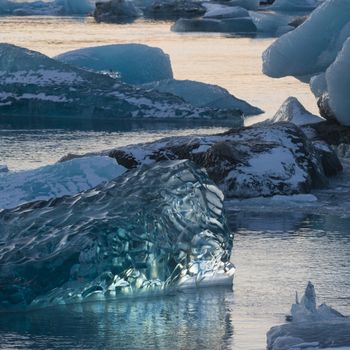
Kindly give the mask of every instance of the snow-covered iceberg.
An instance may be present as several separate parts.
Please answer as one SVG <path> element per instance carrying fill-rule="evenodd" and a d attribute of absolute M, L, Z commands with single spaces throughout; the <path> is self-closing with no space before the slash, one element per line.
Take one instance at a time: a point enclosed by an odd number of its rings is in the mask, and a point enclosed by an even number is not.
<path fill-rule="evenodd" d="M 0 286 L 0 310 L 18 310 L 43 307 L 50 305 L 163 293 L 181 288 L 196 288 L 211 285 L 232 285 L 234 267 L 230 262 L 233 236 L 226 223 L 223 211 L 223 194 L 208 177 L 206 172 L 188 161 L 172 161 L 159 163 L 130 171 L 109 182 L 77 195 L 29 204 L 11 209 L 0 211 L 0 241 L 7 244 L 0 244 Z"/>
<path fill-rule="evenodd" d="M 315 147 L 300 128 L 291 123 L 279 123 L 270 124 L 259 124 L 248 128 L 232 129 L 222 134 L 197 136 L 170 137 L 149 143 L 132 145 L 110 150 L 102 153 L 116 159 L 118 163 L 130 169 L 147 164 L 153 164 L 163 160 L 188 159 L 207 170 L 209 176 L 224 193 L 226 198 L 249 198 L 253 197 L 307 193 L 313 188 L 327 183 L 327 174 L 340 172 L 341 168 L 334 168 L 334 164 L 338 165 L 338 160 L 332 149 L 325 144 L 321 147 Z M 68 159 L 74 156 L 70 155 Z"/>
<path fill-rule="evenodd" d="M 154 81 L 173 78 L 172 69 L 169 56 L 163 52 L 160 48 L 152 47 L 141 44 L 117 44 L 113 45 L 108 45 L 84 48 L 67 52 L 59 55 L 54 58 L 62 62 L 98 72 L 103 72 L 107 74 L 113 74 L 121 81 L 131 84 L 141 84 Z"/>
<path fill-rule="evenodd" d="M 294 97 L 289 97 L 282 105 L 276 113 L 270 120 L 272 123 L 279 122 L 290 122 L 300 126 L 305 125 L 317 123 L 324 121 L 324 119 L 311 113 L 307 111 L 301 103 Z"/>
<path fill-rule="evenodd" d="M 296 303 L 292 305 L 290 318 L 291 322 L 287 324 L 271 328 L 267 335 L 267 350 L 300 350 L 305 349 L 310 350 L 314 350 L 330 348 L 335 349 L 350 349 L 350 318 L 344 316 L 340 313 L 324 303 L 317 308 L 315 288 L 309 281 L 304 294 L 300 302 L 296 297 Z"/>
<path fill-rule="evenodd" d="M 63 63 L 36 52 L 8 44 L 0 44 L 0 117 L 15 119 L 20 121 L 24 118 L 39 118 L 43 121 L 54 118 L 89 120 L 108 120 L 137 118 L 176 119 L 223 119 L 230 120 L 236 126 L 242 125 L 241 113 L 230 111 L 205 108 L 197 108 L 187 103 L 182 99 L 173 95 L 151 91 L 123 83 L 110 76 L 89 71 Z"/>
<path fill-rule="evenodd" d="M 145 88 L 152 89 L 165 93 L 169 93 L 182 98 L 187 102 L 196 107 L 205 107 L 223 109 L 233 109 L 240 110 L 246 116 L 261 114 L 263 111 L 257 107 L 251 105 L 245 101 L 237 98 L 231 94 L 225 89 L 216 85 L 208 84 L 200 82 L 188 80 L 181 80 L 170 79 L 159 81 L 144 85 Z"/>
<path fill-rule="evenodd" d="M 127 170 L 122 166 L 118 165 L 115 160 L 105 156 L 94 156 L 73 159 L 63 163 L 59 163 L 42 167 L 38 169 L 0 174 L 0 208 L 12 208 L 22 204 L 39 200 L 47 200 L 62 197 L 66 195 L 74 195 L 78 193 L 92 188 L 104 182 L 109 181 L 124 173 Z"/>

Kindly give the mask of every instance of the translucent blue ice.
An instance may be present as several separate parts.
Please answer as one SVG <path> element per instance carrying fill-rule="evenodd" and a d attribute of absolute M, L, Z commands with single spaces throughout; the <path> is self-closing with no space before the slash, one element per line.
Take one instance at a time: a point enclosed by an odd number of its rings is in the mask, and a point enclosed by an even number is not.
<path fill-rule="evenodd" d="M 99 72 L 101 71 L 117 75 L 121 81 L 132 84 L 141 84 L 158 80 L 169 79 L 173 77 L 171 65 L 169 56 L 162 51 L 161 49 L 140 44 L 118 44 L 116 45 L 109 45 L 85 48 L 67 52 L 57 56 L 56 59 L 60 61 Z"/>
<path fill-rule="evenodd" d="M 195 288 L 210 285 L 232 285 L 234 268 L 230 261 L 233 235 L 226 224 L 223 208 L 223 194 L 208 177 L 207 173 L 188 161 L 169 161 L 128 171 L 114 180 L 82 193 L 48 201 L 36 202 L 9 210 L 0 211 L 0 308 L 14 310 L 43 307 L 50 305 L 163 293 L 181 288 Z"/>

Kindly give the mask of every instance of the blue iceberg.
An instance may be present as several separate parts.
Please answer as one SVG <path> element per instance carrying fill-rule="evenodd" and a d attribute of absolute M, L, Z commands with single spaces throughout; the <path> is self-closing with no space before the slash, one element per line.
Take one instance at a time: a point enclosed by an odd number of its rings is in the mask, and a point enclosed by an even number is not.
<path fill-rule="evenodd" d="M 120 165 L 114 160 L 106 156 L 92 156 L 73 159 L 63 163 L 59 163 L 42 167 L 38 169 L 14 172 L 1 173 L 1 165 L 0 168 L 0 208 L 12 208 L 25 203 L 41 200 L 47 200 L 62 197 L 66 195 L 74 195 L 78 193 L 92 188 L 104 182 L 109 181 L 120 175 L 126 171 L 124 167 Z"/>
<path fill-rule="evenodd" d="M 211 285 L 232 285 L 234 267 L 230 262 L 233 236 L 226 224 L 223 208 L 223 194 L 208 177 L 207 173 L 188 161 L 163 162 L 129 171 L 109 182 L 77 195 L 36 202 L 11 209 L 0 211 L 0 310 L 23 310 L 51 305 L 164 293 L 182 288 L 195 288 Z"/>
<path fill-rule="evenodd" d="M 108 74 L 114 74 L 122 81 L 131 84 L 141 84 L 154 81 L 173 78 L 172 70 L 169 56 L 162 51 L 161 49 L 140 44 L 119 44 L 115 45 L 109 45 L 85 48 L 71 51 L 61 54 L 55 57 L 59 61 L 77 66 L 99 72 L 104 72 Z"/>

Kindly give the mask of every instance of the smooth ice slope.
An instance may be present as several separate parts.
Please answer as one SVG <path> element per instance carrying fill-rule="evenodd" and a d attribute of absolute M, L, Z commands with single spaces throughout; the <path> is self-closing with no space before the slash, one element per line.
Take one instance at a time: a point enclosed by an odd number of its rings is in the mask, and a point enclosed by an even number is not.
<path fill-rule="evenodd" d="M 94 7 L 94 2 L 89 0 L 56 0 L 52 1 L 0 1 L 0 14 L 17 15 L 25 16 L 28 15 L 49 15 L 53 16 L 62 15 L 86 15 L 92 12 Z"/>
<path fill-rule="evenodd" d="M 334 61 L 344 42 L 350 34 L 350 1 L 346 0 L 327 0 L 313 12 L 305 22 L 294 30 L 284 35 L 275 41 L 263 54 L 263 69 L 264 73 L 272 77 L 282 77 L 290 75 L 295 76 L 308 76 L 323 72 Z"/>
<path fill-rule="evenodd" d="M 60 61 L 99 72 L 115 73 L 121 81 L 132 84 L 141 84 L 154 81 L 173 78 L 173 75 L 169 56 L 162 51 L 161 49 L 140 44 L 119 44 L 117 45 L 109 45 L 85 48 L 67 52 L 59 55 L 54 58 Z"/>
<path fill-rule="evenodd" d="M 188 161 L 159 162 L 153 166 L 132 170 L 107 183 L 72 197 L 66 197 L 46 202 L 38 202 L 11 210 L 0 211 L 0 238 L 5 244 L 0 244 L 0 286 L 0 310 L 17 310 L 42 307 L 50 305 L 152 294 L 189 287 L 197 288 L 209 285 L 232 284 L 234 268 L 230 261 L 233 234 L 226 224 L 223 212 L 223 194 L 209 179 L 206 172 Z"/>
<path fill-rule="evenodd" d="M 119 165 L 115 160 L 105 156 L 93 156 L 78 158 L 66 162 L 50 165 L 33 170 L 16 172 L 11 172 L 0 174 L 0 208 L 12 208 L 24 203 L 61 197 L 67 195 L 74 195 L 78 193 L 92 188 L 102 183 L 113 179 L 127 171 L 124 167 Z"/>
<path fill-rule="evenodd" d="M 145 85 L 144 87 L 154 89 L 160 92 L 169 93 L 182 98 L 187 102 L 197 107 L 204 107 L 224 109 L 237 109 L 243 112 L 243 114 L 247 116 L 252 115 L 256 115 L 264 112 L 260 109 L 253 106 L 248 103 L 233 96 L 225 89 L 218 86 L 190 80 L 176 80 L 172 79 L 170 80 L 164 80 Z"/>

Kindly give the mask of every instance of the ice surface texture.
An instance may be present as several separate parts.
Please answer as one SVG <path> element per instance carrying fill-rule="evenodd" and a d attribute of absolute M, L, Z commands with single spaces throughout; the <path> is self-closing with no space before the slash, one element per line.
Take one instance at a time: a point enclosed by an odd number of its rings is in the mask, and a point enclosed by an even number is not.
<path fill-rule="evenodd" d="M 287 123 L 276 123 L 271 125 L 258 125 L 246 128 L 230 130 L 223 134 L 200 136 L 170 137 L 150 143 L 126 146 L 103 153 L 116 159 L 118 163 L 129 169 L 146 164 L 151 164 L 164 160 L 189 159 L 202 167 L 206 168 L 210 177 L 220 188 L 227 198 L 247 198 L 263 196 L 286 195 L 310 192 L 313 187 L 323 185 L 328 181 L 326 176 L 336 173 L 342 168 L 339 161 L 331 148 L 324 144 L 323 147 L 315 147 L 295 124 Z M 337 169 L 334 164 L 340 165 Z"/>
<path fill-rule="evenodd" d="M 345 346 L 350 349 L 350 319 L 341 314 L 324 303 L 317 308 L 315 290 L 313 285 L 309 282 L 306 288 L 305 293 L 300 303 L 297 298 L 296 303 L 292 305 L 291 313 L 292 319 L 291 323 L 280 326 L 273 327 L 267 334 L 267 340 L 268 350 L 289 350 L 310 349 L 329 348 L 339 348 Z"/>
<path fill-rule="evenodd" d="M 162 51 L 161 49 L 140 44 L 120 44 L 118 45 L 109 45 L 85 48 L 67 52 L 55 57 L 59 61 L 100 72 L 117 73 L 118 78 L 124 82 L 132 84 L 141 84 L 164 79 L 171 79 L 173 75 L 169 56 Z"/>
<path fill-rule="evenodd" d="M 84 157 L 61 163 L 46 166 L 33 170 L 14 172 L 9 172 L 4 174 L 0 174 L 0 208 L 12 208 L 24 203 L 31 202 L 37 200 L 46 200 L 61 197 L 67 195 L 74 195 L 80 192 L 87 190 L 107 181 L 111 180 L 125 172 L 125 168 L 117 164 L 116 161 L 108 157 L 92 156 L 94 157 Z"/>
<path fill-rule="evenodd" d="M 236 113 L 207 108 L 197 108 L 192 106 L 175 96 L 154 91 L 148 92 L 141 88 L 119 82 L 115 79 L 109 76 L 88 71 L 51 59 L 39 53 L 8 44 L 0 44 L 0 116 L 8 117 L 33 118 L 47 118 L 105 119 L 155 118 L 185 119 L 230 119 L 234 125 L 242 125 L 241 113 Z"/>
<path fill-rule="evenodd" d="M 227 90 L 216 85 L 208 84 L 200 82 L 188 80 L 179 80 L 171 79 L 169 80 L 163 80 L 144 85 L 145 88 L 150 88 L 165 93 L 169 93 L 182 98 L 187 102 L 196 107 L 204 107 L 224 109 L 236 109 L 241 111 L 246 116 L 260 114 L 264 112 L 258 108 L 253 106 L 248 103 L 233 96 Z"/>
<path fill-rule="evenodd" d="M 207 173 L 188 161 L 160 162 L 130 171 L 107 183 L 75 196 L 32 203 L 10 210 L 0 211 L 0 286 L 0 306 L 3 310 L 42 307 L 50 305 L 158 293 L 179 288 L 203 286 L 213 284 L 232 284 L 234 266 L 229 262 L 232 245 L 232 235 L 226 224 L 223 212 L 223 194 L 208 177 Z"/>

